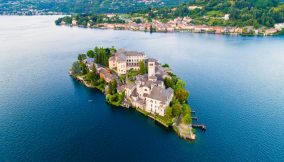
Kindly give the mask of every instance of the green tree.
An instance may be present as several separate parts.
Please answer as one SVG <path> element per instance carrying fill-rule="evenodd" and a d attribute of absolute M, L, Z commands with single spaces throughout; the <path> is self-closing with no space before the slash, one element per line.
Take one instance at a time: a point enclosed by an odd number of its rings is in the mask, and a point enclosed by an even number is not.
<path fill-rule="evenodd" d="M 176 103 L 172 105 L 172 114 L 176 117 L 180 115 L 181 113 L 181 105 L 178 103 Z"/>
<path fill-rule="evenodd" d="M 114 79 L 113 78 L 112 85 L 112 89 L 113 87 L 112 94 L 118 93 L 117 92 L 117 81 Z"/>
<path fill-rule="evenodd" d="M 97 74 L 95 73 L 97 73 L 97 69 L 95 63 L 93 63 L 92 69 L 93 73 Z"/>
<path fill-rule="evenodd" d="M 94 58 L 95 54 L 93 50 L 89 50 L 88 52 L 87 50 L 87 56 L 90 58 Z"/>
<path fill-rule="evenodd" d="M 162 67 L 169 67 L 169 65 L 167 64 L 163 64 Z"/>
<path fill-rule="evenodd" d="M 86 76 L 86 80 L 89 81 L 94 82 L 95 80 L 95 73 L 94 73 L 90 71 L 89 70 Z"/>
<path fill-rule="evenodd" d="M 182 111 L 184 114 L 188 114 L 191 113 L 191 109 L 188 104 L 183 104 L 182 107 Z"/>
<path fill-rule="evenodd" d="M 56 25 L 60 25 L 62 21 L 62 18 L 60 18 L 56 20 L 55 23 Z"/>
<path fill-rule="evenodd" d="M 178 79 L 174 88 L 175 89 L 184 89 L 186 84 L 185 82 L 180 79 Z"/>
<path fill-rule="evenodd" d="M 182 88 L 178 88 L 180 89 L 176 89 L 175 92 L 175 96 L 177 100 L 181 103 L 186 103 L 189 96 L 189 92 Z"/>
<path fill-rule="evenodd" d="M 110 49 L 110 54 L 112 54 L 116 52 L 117 51 L 115 47 L 113 45 Z"/>
<path fill-rule="evenodd" d="M 117 93 L 117 82 L 114 78 L 109 84 L 109 94 L 111 94 L 112 95 Z"/>
<path fill-rule="evenodd" d="M 73 63 L 71 69 L 72 74 L 76 75 L 81 73 L 80 63 L 77 61 Z"/>
<path fill-rule="evenodd" d="M 111 51 L 114 49 L 104 48 L 100 48 L 96 47 L 94 51 L 95 51 L 95 62 L 101 65 L 108 67 L 108 60 L 111 55 Z"/>
<path fill-rule="evenodd" d="M 85 60 L 87 58 L 86 54 L 79 54 L 78 56 L 78 60 L 81 61 Z"/>
<path fill-rule="evenodd" d="M 172 110 L 173 110 L 172 107 L 168 106 L 165 111 L 165 114 L 166 118 L 171 119 L 173 115 Z"/>
<path fill-rule="evenodd" d="M 182 120 L 184 124 L 188 124 L 192 123 L 192 120 L 190 115 L 189 114 L 185 114 L 182 118 Z"/>
<path fill-rule="evenodd" d="M 139 72 L 138 70 L 139 74 L 143 74 L 147 73 L 147 66 L 145 66 L 145 62 L 144 61 L 140 61 L 139 64 Z"/>
<path fill-rule="evenodd" d="M 168 77 L 167 76 L 164 80 L 164 83 L 167 89 L 169 87 L 174 88 L 174 83 L 172 79 Z"/>
<path fill-rule="evenodd" d="M 138 24 L 142 23 L 142 20 L 139 18 L 135 19 L 134 22 Z"/>
<path fill-rule="evenodd" d="M 120 82 L 124 84 L 126 81 L 126 76 L 128 75 L 123 75 L 119 76 L 119 78 Z"/>
<path fill-rule="evenodd" d="M 87 74 L 89 70 L 88 69 L 88 68 L 85 63 L 81 62 L 80 67 L 81 68 L 81 72 L 83 75 Z"/>

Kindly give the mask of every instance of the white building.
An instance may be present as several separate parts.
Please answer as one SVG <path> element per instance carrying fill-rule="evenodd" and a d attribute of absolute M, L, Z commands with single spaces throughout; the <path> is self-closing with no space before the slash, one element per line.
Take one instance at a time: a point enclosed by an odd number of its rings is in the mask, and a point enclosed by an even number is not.
<path fill-rule="evenodd" d="M 117 57 L 116 62 L 116 67 L 117 65 L 116 69 L 117 67 L 117 72 L 119 75 L 126 74 L 126 65 L 127 67 L 126 61 L 126 57 L 123 55 L 119 56 L 121 57 Z"/>
<path fill-rule="evenodd" d="M 130 96 L 133 92 L 136 86 L 134 83 L 131 82 L 127 84 L 126 83 L 125 90 L 126 97 L 130 97 Z"/>
<path fill-rule="evenodd" d="M 77 20 L 73 19 L 72 21 L 72 25 L 75 26 L 77 25 Z"/>
<path fill-rule="evenodd" d="M 225 14 L 224 16 L 224 20 L 227 20 L 225 21 L 229 20 L 230 14 Z"/>
<path fill-rule="evenodd" d="M 126 97 L 131 102 L 132 106 L 136 107 L 153 114 L 157 114 L 161 116 L 164 116 L 166 107 L 169 105 L 173 97 L 173 90 L 170 88 L 166 89 L 163 82 L 164 78 L 164 77 L 168 77 L 166 73 L 163 71 L 161 66 L 156 60 L 152 59 L 147 59 L 148 65 L 148 74 L 140 75 L 136 76 L 136 78 L 135 83 L 131 82 L 127 83 L 125 87 Z"/>
<path fill-rule="evenodd" d="M 280 30 L 284 29 L 284 23 L 277 23 L 279 24 L 275 24 L 275 29 Z"/>
<path fill-rule="evenodd" d="M 171 88 L 165 89 L 160 87 L 154 86 L 151 91 L 150 96 L 149 94 L 146 98 L 146 111 L 151 113 L 158 114 L 161 116 L 164 116 L 165 114 L 166 107 L 169 105 L 171 100 L 172 100 L 173 96 L 173 91 Z"/>
<path fill-rule="evenodd" d="M 155 68 L 156 68 L 155 64 L 156 60 L 152 59 L 148 59 L 148 80 L 153 81 L 157 80 L 156 76 L 155 75 Z"/>
<path fill-rule="evenodd" d="M 119 49 L 115 54 L 115 55 L 109 58 L 109 67 L 110 69 L 114 69 L 117 71 L 118 75 L 121 75 L 126 74 L 127 71 L 131 69 L 138 70 L 139 70 L 139 62 L 144 61 L 145 61 L 146 57 L 144 53 L 140 52 L 132 51 L 126 51 L 123 49 Z"/>
<path fill-rule="evenodd" d="M 189 10 L 202 9 L 202 6 L 189 6 L 188 8 Z"/>

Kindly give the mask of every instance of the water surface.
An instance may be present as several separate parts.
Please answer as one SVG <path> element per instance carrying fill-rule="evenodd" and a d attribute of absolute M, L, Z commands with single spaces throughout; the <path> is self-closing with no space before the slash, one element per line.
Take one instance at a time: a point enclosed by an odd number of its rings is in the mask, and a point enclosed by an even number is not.
<path fill-rule="evenodd" d="M 0 161 L 120 161 L 124 160 L 131 161 L 284 161 L 284 37 L 246 37 L 183 33 L 156 33 L 152 34 L 141 32 L 85 29 L 55 26 L 53 22 L 57 17 L 51 16 L 19 17 L 15 16 L 2 16 L 0 30 Z M 77 55 L 96 46 L 113 46 L 130 50 L 144 51 L 148 56 L 156 58 L 161 62 L 170 64 L 175 73 L 188 83 L 186 88 L 191 92 L 190 103 L 193 109 L 197 111 L 198 122 L 207 124 L 208 130 L 204 133 L 198 131 L 197 140 L 193 143 L 188 143 L 180 139 L 170 130 L 164 128 L 153 121 L 134 111 L 112 107 L 105 103 L 104 96 L 96 90 L 88 89 L 76 82 L 68 76 L 67 71 Z"/>

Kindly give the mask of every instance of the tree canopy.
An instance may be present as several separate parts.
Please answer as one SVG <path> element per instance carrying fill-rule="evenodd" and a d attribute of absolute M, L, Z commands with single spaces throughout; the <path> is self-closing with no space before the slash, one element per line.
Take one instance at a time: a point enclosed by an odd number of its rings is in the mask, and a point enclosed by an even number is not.
<path fill-rule="evenodd" d="M 117 82 L 114 78 L 109 84 L 109 94 L 111 94 L 112 95 L 117 93 Z"/>
<path fill-rule="evenodd" d="M 81 73 L 81 69 L 80 64 L 78 61 L 75 61 L 72 65 L 71 69 L 70 69 L 73 74 L 76 75 Z"/>
<path fill-rule="evenodd" d="M 112 47 L 113 48 L 103 48 L 95 47 L 94 52 L 94 54 L 95 62 L 101 65 L 108 67 L 108 60 L 111 56 L 113 53 L 113 52 L 117 51 Z"/>
<path fill-rule="evenodd" d="M 147 73 L 147 66 L 146 66 L 144 61 L 140 61 L 139 64 L 139 72 L 138 70 L 139 74 L 143 74 Z"/>
<path fill-rule="evenodd" d="M 94 58 L 95 54 L 96 53 L 92 50 L 88 50 L 87 52 L 87 56 L 90 58 Z"/>

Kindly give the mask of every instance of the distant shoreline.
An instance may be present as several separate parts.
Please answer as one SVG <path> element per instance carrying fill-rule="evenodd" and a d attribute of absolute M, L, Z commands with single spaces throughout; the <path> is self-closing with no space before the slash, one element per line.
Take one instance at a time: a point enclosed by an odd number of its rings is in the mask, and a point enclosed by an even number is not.
<path fill-rule="evenodd" d="M 264 34 L 265 33 L 257 34 L 248 33 L 228 32 L 220 32 L 216 33 L 216 31 L 213 31 L 210 29 L 215 27 L 213 26 L 198 26 L 197 30 L 193 25 L 193 28 L 191 29 L 175 29 L 171 31 L 162 31 L 164 30 L 153 31 L 136 29 L 131 27 L 122 27 L 120 26 L 122 25 L 124 26 L 124 24 L 109 24 L 104 23 L 102 26 L 102 24 L 98 24 L 94 26 L 73 25 L 71 24 L 61 24 L 57 26 L 65 26 L 82 28 L 95 29 L 102 29 L 115 30 L 119 30 L 124 31 L 122 30 L 129 31 L 141 32 L 152 33 L 189 33 L 208 34 L 222 35 L 239 36 L 259 36 L 263 37 L 268 36 L 273 36 L 284 35 L 284 31 L 279 31 L 275 29 L 272 30 L 272 33 L 268 33 Z M 228 28 L 233 28 L 231 27 L 223 27 L 223 29 Z M 237 28 L 234 28 L 232 29 L 237 30 Z"/>

